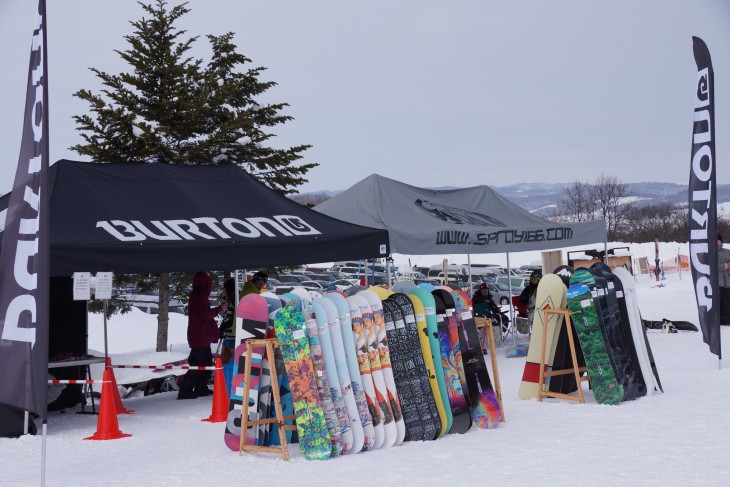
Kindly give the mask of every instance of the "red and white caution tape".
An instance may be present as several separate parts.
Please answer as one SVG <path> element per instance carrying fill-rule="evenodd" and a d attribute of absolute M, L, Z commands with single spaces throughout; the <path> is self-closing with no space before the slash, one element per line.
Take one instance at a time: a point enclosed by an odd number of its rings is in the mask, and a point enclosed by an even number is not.
<path fill-rule="evenodd" d="M 48 384 L 101 384 L 105 382 L 109 382 L 111 381 L 95 380 L 67 380 L 51 379 L 53 380 L 48 380 Z"/>
<path fill-rule="evenodd" d="M 178 366 L 174 365 L 159 365 L 161 366 L 153 365 L 111 365 L 112 368 L 122 368 L 145 369 L 152 369 L 169 370 L 173 369 L 190 370 L 208 370 L 213 371 L 218 369 L 214 366 L 198 366 L 182 365 Z"/>

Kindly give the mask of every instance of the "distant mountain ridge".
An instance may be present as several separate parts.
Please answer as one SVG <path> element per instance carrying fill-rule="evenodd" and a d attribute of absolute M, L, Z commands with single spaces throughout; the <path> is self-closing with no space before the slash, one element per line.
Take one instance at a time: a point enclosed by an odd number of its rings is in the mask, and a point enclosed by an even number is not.
<path fill-rule="evenodd" d="M 563 197 L 565 190 L 575 183 L 518 183 L 507 186 L 491 186 L 497 193 L 533 213 L 543 216 L 549 214 L 559 203 Z M 637 183 L 627 183 L 626 196 L 637 205 L 646 205 L 666 202 L 678 205 L 686 205 L 688 200 L 688 186 L 674 183 L 654 182 L 641 182 Z M 330 190 L 292 195 L 290 197 L 301 204 L 316 205 L 342 192 L 342 190 Z M 717 188 L 717 202 L 730 202 L 730 184 L 719 184 Z M 453 186 L 441 186 L 430 189 L 460 189 Z"/>

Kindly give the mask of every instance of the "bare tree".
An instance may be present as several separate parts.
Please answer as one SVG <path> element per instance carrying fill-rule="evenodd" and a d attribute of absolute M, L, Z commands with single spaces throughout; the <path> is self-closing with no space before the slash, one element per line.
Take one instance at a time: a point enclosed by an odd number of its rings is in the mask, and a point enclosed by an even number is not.
<path fill-rule="evenodd" d="M 626 200 L 626 195 L 627 184 L 618 180 L 615 176 L 600 175 L 592 186 L 592 191 L 597 207 L 597 217 L 602 218 L 606 221 L 608 237 L 609 240 L 615 240 L 617 231 L 621 225 L 625 223 L 627 217 L 633 206 L 632 202 Z"/>
<path fill-rule="evenodd" d="M 577 181 L 565 190 L 565 195 L 559 203 L 554 219 L 566 222 L 578 222 L 589 221 L 595 219 L 595 213 L 597 208 L 591 184 Z"/>

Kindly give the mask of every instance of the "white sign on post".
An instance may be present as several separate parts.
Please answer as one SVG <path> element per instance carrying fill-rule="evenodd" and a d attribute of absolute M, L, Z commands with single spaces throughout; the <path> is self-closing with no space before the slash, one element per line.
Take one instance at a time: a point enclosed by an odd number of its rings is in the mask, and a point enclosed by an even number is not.
<path fill-rule="evenodd" d="M 73 288 L 73 300 L 90 300 L 90 272 L 75 272 L 73 276 L 74 285 Z"/>
<path fill-rule="evenodd" d="M 98 272 L 96 275 L 96 280 L 95 299 L 111 299 L 112 288 L 113 272 Z"/>

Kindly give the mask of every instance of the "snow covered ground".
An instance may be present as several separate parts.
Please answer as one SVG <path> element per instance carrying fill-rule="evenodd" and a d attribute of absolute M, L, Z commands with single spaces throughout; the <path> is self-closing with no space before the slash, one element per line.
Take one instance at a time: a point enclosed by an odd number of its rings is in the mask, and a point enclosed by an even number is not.
<path fill-rule="evenodd" d="M 109 441 L 82 441 L 96 431 L 96 416 L 51 412 L 48 421 L 46 482 L 50 487 L 101 483 L 106 486 L 256 485 L 326 485 L 343 482 L 347 485 L 493 485 L 683 485 L 730 486 L 730 430 L 728 366 L 718 371 L 718 361 L 702 341 L 701 333 L 664 334 L 653 330 L 648 333 L 665 392 L 616 406 L 597 406 L 591 392 L 586 393 L 587 405 L 557 399 L 521 401 L 517 397 L 525 358 L 506 358 L 502 348 L 498 354 L 506 422 L 494 430 L 473 430 L 463 435 L 451 435 L 433 442 L 406 443 L 401 446 L 319 462 L 304 461 L 295 445 L 290 448 L 291 462 L 284 462 L 274 454 L 247 454 L 240 456 L 223 446 L 223 424 L 200 422 L 211 414 L 211 398 L 177 402 L 175 392 L 125 400 L 125 406 L 136 412 L 118 417 L 120 429 L 132 437 Z M 639 304 L 644 318 L 698 321 L 690 274 L 668 276 L 663 287 L 655 287 L 645 275 L 638 279 Z M 17 439 L 0 439 L 0 486 L 39 485 L 42 437 L 30 436 Z M 109 344 L 115 363 L 123 363 L 125 351 L 129 360 L 137 359 L 154 345 L 155 317 L 139 313 L 110 319 Z M 171 351 L 161 360 L 170 361 L 185 354 L 185 317 L 173 317 L 170 332 Z M 100 319 L 90 318 L 90 347 L 103 351 Z M 539 253 L 524 253 L 511 256 L 513 266 L 539 261 Z M 653 244 L 631 247 L 635 257 L 647 256 L 653 261 Z M 668 258 L 682 245 L 664 244 L 660 252 Z M 730 350 L 730 330 L 722 329 L 723 350 Z M 500 256 L 486 255 L 480 260 L 493 261 Z"/>

